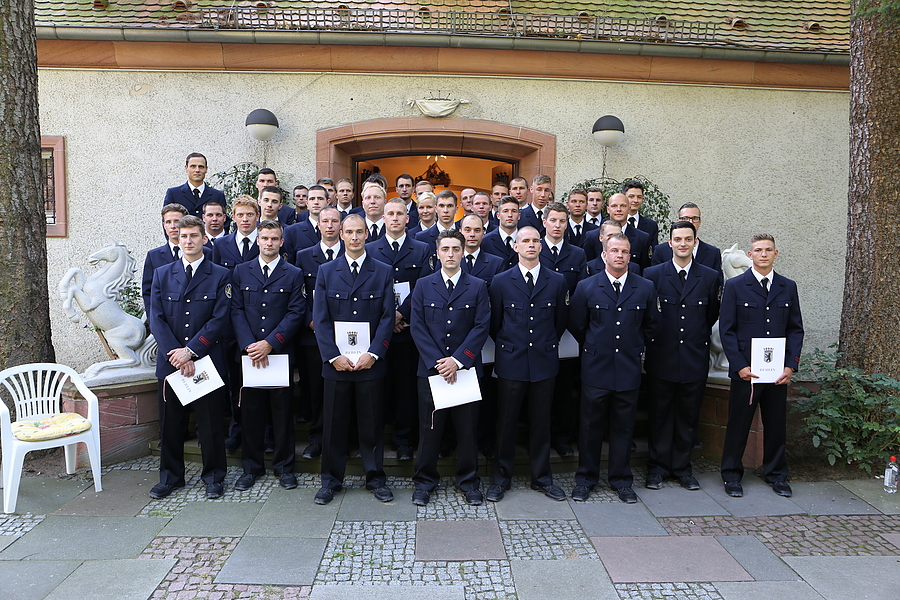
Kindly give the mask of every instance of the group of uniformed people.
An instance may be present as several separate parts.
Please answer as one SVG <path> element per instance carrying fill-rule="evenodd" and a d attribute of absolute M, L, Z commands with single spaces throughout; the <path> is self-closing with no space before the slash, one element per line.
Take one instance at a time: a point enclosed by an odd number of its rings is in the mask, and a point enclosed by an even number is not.
<path fill-rule="evenodd" d="M 294 395 L 290 387 L 243 387 L 243 369 L 268 369 L 271 356 L 288 355 L 291 373 L 297 367 L 311 432 L 303 457 L 321 457 L 321 487 L 314 502 L 326 505 L 342 487 L 353 422 L 367 487 L 380 502 L 394 499 L 383 469 L 385 424 L 391 424 L 398 460 L 415 460 L 413 503 L 425 506 L 439 483 L 438 457 L 456 451 L 456 483 L 470 505 L 502 500 L 512 481 L 516 432 L 523 414 L 527 421 L 531 487 L 558 501 L 568 497 L 552 480 L 550 449 L 565 457 L 580 451 L 572 499 L 584 502 L 599 482 L 602 441 L 609 439 L 607 480 L 623 502 L 637 502 L 630 465 L 637 404 L 643 393 L 650 419 L 647 489 L 659 489 L 670 476 L 687 489 L 700 489 L 689 463 L 709 366 L 710 331 L 717 319 L 733 383 L 722 470 L 727 494 L 741 496 L 741 461 L 756 403 L 761 406 L 765 430 L 764 475 L 777 494 L 790 495 L 784 456 L 786 386 L 798 365 L 803 333 L 795 284 L 771 270 L 776 253 L 773 237 L 761 233 L 751 239 L 752 268 L 723 287 L 720 251 L 696 237 L 701 220 L 697 204 L 683 205 L 661 245 L 658 224 L 640 214 L 644 186 L 633 180 L 606 200 L 601 189 L 572 189 L 565 204 L 553 202 L 552 181 L 545 175 L 495 184 L 491 192 L 434 190 L 430 183 L 401 174 L 389 199 L 388 183 L 377 173 L 362 185 L 360 206 L 354 207 L 354 182 L 326 180 L 293 189 L 296 208 L 285 205 L 274 171 L 263 168 L 257 176 L 258 197 L 238 196 L 228 212 L 223 193 L 206 185 L 207 158 L 194 152 L 186 160 L 187 183 L 168 189 L 161 214 L 168 243 L 147 253 L 142 288 L 148 320 L 159 347 L 157 375 L 160 379 L 160 481 L 149 494 L 162 499 L 184 484 L 183 442 L 190 409 L 195 413 L 208 499 L 223 495 L 227 452 L 241 451 L 243 471 L 233 488 L 247 491 L 264 472 L 266 451 L 283 488 L 295 488 Z M 184 407 L 164 379 L 172 373 L 194 377 L 194 361 L 208 354 L 228 385 Z M 786 337 L 784 372 L 775 384 L 751 384 L 750 339 Z M 434 410 L 433 385 L 452 385 L 467 369 L 475 370 L 482 400 Z M 484 490 L 477 472 L 479 451 L 494 461 L 490 483 Z"/>

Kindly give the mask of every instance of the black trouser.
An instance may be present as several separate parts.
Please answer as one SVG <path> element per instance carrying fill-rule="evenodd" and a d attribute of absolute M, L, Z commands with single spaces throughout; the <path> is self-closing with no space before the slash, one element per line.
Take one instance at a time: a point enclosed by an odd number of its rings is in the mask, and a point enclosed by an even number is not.
<path fill-rule="evenodd" d="M 639 393 L 638 389 L 619 392 L 592 386 L 582 382 L 581 420 L 579 439 L 579 464 L 575 477 L 576 484 L 593 488 L 599 481 L 599 471 L 604 433 L 608 424 L 609 430 L 608 480 L 610 486 L 616 490 L 632 486 L 633 478 L 630 465 L 631 447 Z"/>
<path fill-rule="evenodd" d="M 456 433 L 456 440 L 458 467 L 456 475 L 457 486 L 464 491 L 477 490 L 480 486 L 480 480 L 477 474 L 478 462 L 477 438 L 479 402 L 472 402 L 435 411 L 429 381 L 424 377 L 419 377 L 417 382 L 419 403 L 419 442 L 415 465 L 416 470 L 413 480 L 416 488 L 431 492 L 436 489 L 440 481 L 437 464 L 445 426 L 452 420 Z"/>
<path fill-rule="evenodd" d="M 302 345 L 301 379 L 304 383 L 304 395 L 309 406 L 310 419 L 309 424 L 309 444 L 322 444 L 324 380 L 322 376 L 322 359 L 318 346 Z"/>
<path fill-rule="evenodd" d="M 740 481 L 744 472 L 742 460 L 756 408 L 760 407 L 764 436 L 763 474 L 767 482 L 785 481 L 788 473 L 785 451 L 786 445 L 786 407 L 787 385 L 763 384 L 753 384 L 751 405 L 751 383 L 740 379 L 731 379 L 728 420 L 722 454 L 721 473 L 724 482 Z"/>
<path fill-rule="evenodd" d="M 692 474 L 690 455 L 695 434 L 694 424 L 698 418 L 705 391 L 706 380 L 697 382 L 683 383 L 669 381 L 647 375 L 646 380 L 648 385 L 649 447 L 648 473 L 681 478 Z"/>
<path fill-rule="evenodd" d="M 559 360 L 559 372 L 555 380 L 552 419 L 551 443 L 555 447 L 561 444 L 571 444 L 577 434 L 579 402 L 578 397 L 573 393 L 578 383 L 580 361 L 576 358 Z"/>
<path fill-rule="evenodd" d="M 416 442 L 416 432 L 418 420 L 418 404 L 416 378 L 415 374 L 418 366 L 418 354 L 413 341 L 392 341 L 386 356 L 388 375 L 386 379 L 385 414 L 393 426 L 393 441 L 396 446 L 414 446 Z"/>
<path fill-rule="evenodd" d="M 535 382 L 520 381 L 498 378 L 498 410 L 497 449 L 493 471 L 493 483 L 508 489 L 513 475 L 515 456 L 515 437 L 522 405 L 527 402 L 530 426 L 529 441 L 529 452 L 532 482 L 544 486 L 552 484 L 552 477 L 549 460 L 552 404 L 555 377 Z"/>
<path fill-rule="evenodd" d="M 160 482 L 169 485 L 185 485 L 184 445 L 184 431 L 190 416 L 190 409 L 182 404 L 172 389 L 161 378 L 159 381 L 158 404 L 160 423 Z M 223 414 L 225 387 L 218 389 L 188 405 L 194 410 L 202 456 L 201 480 L 208 484 L 224 481 L 227 468 L 224 444 L 225 436 Z"/>
<path fill-rule="evenodd" d="M 348 447 L 348 424 L 353 404 L 356 406 L 361 459 L 366 479 L 366 489 L 374 489 L 385 485 L 386 479 L 383 467 L 383 412 L 382 408 L 384 385 L 383 377 L 375 380 L 351 381 L 324 379 L 324 412 L 323 451 L 321 465 L 322 486 L 336 489 L 341 488 L 346 467 Z"/>
<path fill-rule="evenodd" d="M 272 461 L 273 471 L 276 475 L 294 472 L 295 456 L 295 433 L 293 415 L 293 400 L 291 388 L 266 389 L 243 388 L 241 395 L 241 405 L 243 418 L 242 463 L 244 473 L 259 475 L 265 475 L 265 432 L 267 423 L 271 422 L 274 441 L 274 451 Z"/>

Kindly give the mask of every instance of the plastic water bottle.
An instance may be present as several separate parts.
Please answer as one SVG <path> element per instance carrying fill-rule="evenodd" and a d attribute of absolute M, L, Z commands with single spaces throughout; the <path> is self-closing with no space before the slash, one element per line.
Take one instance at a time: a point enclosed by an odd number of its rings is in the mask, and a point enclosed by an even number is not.
<path fill-rule="evenodd" d="M 883 485 L 885 493 L 898 493 L 898 472 L 900 472 L 900 467 L 899 467 L 895 456 L 891 456 L 889 461 L 885 469 Z"/>

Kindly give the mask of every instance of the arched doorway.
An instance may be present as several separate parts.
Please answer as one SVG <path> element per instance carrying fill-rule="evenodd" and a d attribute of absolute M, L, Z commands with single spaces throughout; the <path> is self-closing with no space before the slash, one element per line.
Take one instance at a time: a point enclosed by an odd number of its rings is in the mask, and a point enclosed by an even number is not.
<path fill-rule="evenodd" d="M 529 180 L 539 172 L 555 177 L 556 136 L 545 132 L 493 121 L 469 119 L 438 119 L 419 117 L 417 118 L 381 119 L 358 122 L 317 131 L 317 177 L 330 177 L 336 180 L 345 177 L 354 179 L 356 162 L 387 156 L 420 155 L 437 154 L 451 156 L 466 156 L 518 163 L 517 175 Z"/>

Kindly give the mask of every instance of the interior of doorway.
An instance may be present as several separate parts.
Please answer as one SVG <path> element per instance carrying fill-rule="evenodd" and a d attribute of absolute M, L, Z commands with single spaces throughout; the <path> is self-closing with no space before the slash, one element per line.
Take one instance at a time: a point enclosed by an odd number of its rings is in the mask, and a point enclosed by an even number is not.
<path fill-rule="evenodd" d="M 388 182 L 388 199 L 396 195 L 394 185 L 396 177 L 403 174 L 412 175 L 415 182 L 426 178 L 434 182 L 439 181 L 435 188 L 436 193 L 448 188 L 459 196 L 462 189 L 469 188 L 490 193 L 494 182 L 503 181 L 508 185 L 509 180 L 517 175 L 518 161 L 509 162 L 475 157 L 435 155 L 405 155 L 357 160 L 355 169 L 356 175 L 357 190 L 362 190 L 362 184 L 368 176 L 376 172 L 382 174 Z M 359 193 L 355 201 L 359 204 Z"/>

